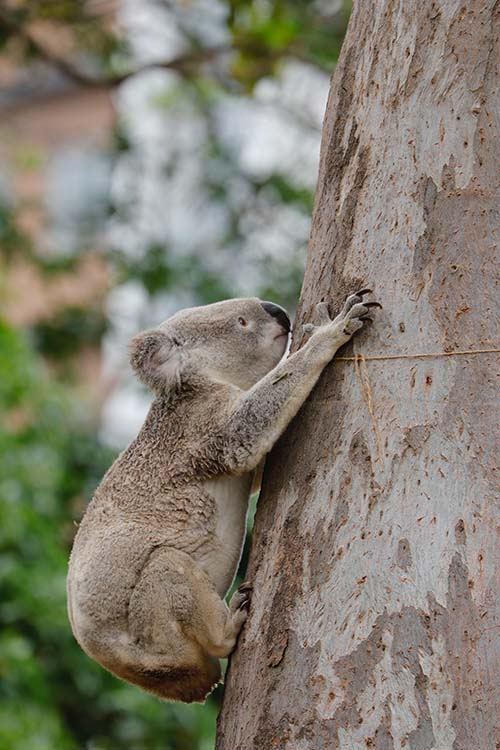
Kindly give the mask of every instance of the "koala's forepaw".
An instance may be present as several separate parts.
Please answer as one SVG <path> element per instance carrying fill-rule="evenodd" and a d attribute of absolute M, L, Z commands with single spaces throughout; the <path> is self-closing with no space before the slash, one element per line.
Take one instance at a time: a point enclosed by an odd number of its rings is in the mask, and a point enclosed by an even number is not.
<path fill-rule="evenodd" d="M 377 307 L 382 307 L 380 303 L 376 302 L 363 302 L 363 295 L 371 293 L 371 289 L 363 289 L 348 296 L 341 312 L 336 318 L 332 320 L 329 314 L 327 303 L 321 302 L 316 305 L 317 314 L 319 321 L 319 325 L 306 324 L 302 327 L 305 333 L 310 334 L 328 325 L 337 324 L 341 329 L 343 334 L 350 337 L 353 333 L 363 327 L 364 322 L 373 319 L 369 316 L 370 308 Z"/>

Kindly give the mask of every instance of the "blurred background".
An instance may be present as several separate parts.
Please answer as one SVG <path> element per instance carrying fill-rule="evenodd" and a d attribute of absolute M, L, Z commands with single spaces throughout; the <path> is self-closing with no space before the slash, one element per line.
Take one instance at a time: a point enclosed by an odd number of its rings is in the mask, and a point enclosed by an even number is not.
<path fill-rule="evenodd" d="M 257 295 L 294 309 L 300 291 L 317 173 L 321 128 L 329 81 L 348 21 L 349 3 L 329 0 L 0 0 L 0 749 L 9 750 L 212 750 L 221 687 L 202 705 L 166 704 L 116 679 L 86 657 L 73 640 L 66 615 L 65 574 L 75 528 L 94 489 L 116 455 L 138 431 L 151 398 L 131 377 L 127 359 L 127 340 L 140 329 L 159 322 L 181 307 L 237 296 Z"/>

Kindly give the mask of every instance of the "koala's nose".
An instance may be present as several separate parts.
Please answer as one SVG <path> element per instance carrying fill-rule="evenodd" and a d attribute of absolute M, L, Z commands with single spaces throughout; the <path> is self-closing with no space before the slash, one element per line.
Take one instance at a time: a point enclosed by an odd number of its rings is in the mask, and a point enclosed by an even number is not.
<path fill-rule="evenodd" d="M 276 319 L 279 324 L 284 328 L 287 333 L 291 331 L 291 325 L 289 317 L 286 311 L 282 307 L 271 302 L 264 301 L 260 303 L 266 312 Z"/>

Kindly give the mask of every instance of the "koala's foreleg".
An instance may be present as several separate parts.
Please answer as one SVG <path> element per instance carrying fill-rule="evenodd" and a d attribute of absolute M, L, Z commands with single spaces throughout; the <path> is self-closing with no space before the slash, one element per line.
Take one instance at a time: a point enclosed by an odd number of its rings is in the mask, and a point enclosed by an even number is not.
<path fill-rule="evenodd" d="M 342 311 L 334 320 L 330 320 L 326 305 L 321 302 L 317 307 L 321 325 L 305 327 L 313 334 L 305 346 L 281 363 L 239 399 L 232 415 L 226 437 L 224 456 L 226 469 L 237 474 L 253 470 L 270 450 L 297 412 L 317 382 L 322 371 L 340 347 L 348 341 L 356 331 L 362 328 L 371 307 L 380 305 L 374 302 L 363 303 L 362 296 L 370 290 L 363 290 L 348 297 Z"/>

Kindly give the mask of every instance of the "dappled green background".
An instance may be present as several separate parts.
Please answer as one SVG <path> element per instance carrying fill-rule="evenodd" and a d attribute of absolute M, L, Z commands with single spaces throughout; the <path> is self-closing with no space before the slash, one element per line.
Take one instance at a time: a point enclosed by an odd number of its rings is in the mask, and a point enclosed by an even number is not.
<path fill-rule="evenodd" d="M 113 311 L 135 299 L 137 311 L 130 330 L 160 318 L 182 304 L 203 303 L 246 292 L 269 298 L 293 308 L 300 289 L 313 196 L 315 162 L 304 162 L 298 172 L 290 161 L 257 169 L 240 158 L 241 146 L 230 137 L 273 90 L 266 112 L 277 144 L 295 130 L 298 151 L 302 137 L 319 144 L 319 126 L 280 84 L 289 65 L 302 66 L 305 84 L 323 75 L 325 89 L 339 51 L 348 16 L 346 4 L 335 14 L 330 3 L 293 1 L 167 3 L 151 0 L 141 5 L 178 40 L 171 56 L 167 45 L 148 60 L 134 39 L 134 5 L 128 1 L 128 16 L 118 29 L 95 11 L 99 2 L 33 1 L 4 3 L 0 9 L 0 51 L 6 58 L 40 76 L 56 74 L 75 86 L 111 88 L 117 113 L 110 146 L 103 158 L 107 180 L 91 183 L 91 200 L 74 210 L 73 223 L 53 212 L 43 244 L 23 228 L 8 169 L 4 169 L 0 193 L 1 294 L 7 299 L 16 262 L 23 258 L 47 285 L 78 268 L 84 254 L 97 252 L 110 280 L 107 296 L 92 305 L 68 304 L 23 326 L 6 312 L 0 320 L 0 728 L 1 750 L 155 750 L 212 748 L 221 687 L 202 707 L 166 704 L 114 678 L 83 654 L 73 639 L 66 616 L 65 579 L 67 560 L 77 523 L 94 489 L 125 439 L 118 428 L 106 431 L 106 406 L 87 390 L 81 355 L 93 350 L 105 364 L 108 349 L 124 371 L 128 330 L 122 330 Z M 197 193 L 163 222 L 161 203 L 176 200 L 186 173 L 192 174 Z M 71 52 L 60 53 L 33 31 L 41 23 L 72 36 Z M 133 95 L 156 126 L 153 135 L 142 132 L 133 119 Z M 134 70 L 147 69 L 146 75 L 165 73 L 134 93 Z M 19 158 L 23 169 L 39 169 L 37 154 L 25 151 Z M 196 223 L 208 227 L 196 235 Z M 146 394 L 133 390 L 140 402 Z"/>

